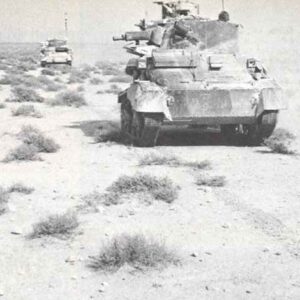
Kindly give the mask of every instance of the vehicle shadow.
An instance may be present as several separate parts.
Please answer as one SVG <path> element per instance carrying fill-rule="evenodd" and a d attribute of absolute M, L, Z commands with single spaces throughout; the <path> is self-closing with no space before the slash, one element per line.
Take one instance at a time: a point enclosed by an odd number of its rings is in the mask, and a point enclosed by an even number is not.
<path fill-rule="evenodd" d="M 180 128 L 162 127 L 157 142 L 157 146 L 231 146 L 240 147 L 245 145 L 243 142 L 238 140 L 229 144 L 217 130 L 207 131 L 185 128 Z M 102 142 L 113 142 L 126 145 L 131 144 L 128 140 L 121 137 L 119 121 L 103 120 L 90 120 L 88 121 L 76 122 L 71 125 L 67 126 L 68 128 L 81 129 L 85 136 L 96 138 L 93 143 Z"/>

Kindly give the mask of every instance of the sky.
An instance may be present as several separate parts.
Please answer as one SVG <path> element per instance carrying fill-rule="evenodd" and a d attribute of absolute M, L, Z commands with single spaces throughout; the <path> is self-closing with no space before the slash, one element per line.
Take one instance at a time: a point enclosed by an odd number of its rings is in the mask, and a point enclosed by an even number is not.
<path fill-rule="evenodd" d="M 118 35 L 127 30 L 134 30 L 133 24 L 138 22 L 138 20 L 147 16 L 148 19 L 157 19 L 160 15 L 160 8 L 156 5 L 152 4 L 152 0 L 0 0 L 0 42 L 39 42 L 55 36 L 63 35 L 64 25 L 64 12 L 68 12 L 69 24 L 69 37 L 70 41 L 78 43 L 110 43 L 112 35 Z M 288 27 L 299 26 L 298 20 L 300 15 L 300 0 L 225 0 L 226 10 L 228 10 L 231 16 L 231 20 L 236 23 L 243 24 L 246 28 L 250 28 L 257 31 L 267 29 L 277 28 L 279 23 L 285 24 Z M 221 9 L 221 0 L 197 0 L 193 2 L 200 3 L 200 15 L 215 19 Z"/>

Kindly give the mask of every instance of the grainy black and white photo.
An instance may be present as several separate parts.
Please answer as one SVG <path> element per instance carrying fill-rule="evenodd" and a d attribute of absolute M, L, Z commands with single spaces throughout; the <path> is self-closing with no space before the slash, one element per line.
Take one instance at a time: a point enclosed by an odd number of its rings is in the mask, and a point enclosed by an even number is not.
<path fill-rule="evenodd" d="M 221 300 L 300 300 L 300 122 L 300 0 L 292 0 L 0 0 L 0 300 Z"/>

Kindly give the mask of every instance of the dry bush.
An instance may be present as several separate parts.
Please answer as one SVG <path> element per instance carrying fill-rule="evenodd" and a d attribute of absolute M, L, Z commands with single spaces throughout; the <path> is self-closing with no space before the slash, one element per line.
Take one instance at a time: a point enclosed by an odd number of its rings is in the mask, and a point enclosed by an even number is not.
<path fill-rule="evenodd" d="M 111 272 L 116 271 L 126 264 L 138 269 L 148 269 L 152 268 L 165 267 L 171 264 L 178 264 L 180 261 L 174 251 L 170 251 L 165 245 L 164 243 L 147 238 L 143 235 L 139 234 L 132 235 L 122 234 L 124 235 L 117 236 L 110 240 L 108 244 L 103 246 L 99 254 L 91 258 L 90 267 L 96 270 L 108 271 Z"/>
<path fill-rule="evenodd" d="M 120 93 L 122 90 L 118 85 L 114 84 L 113 83 L 110 87 L 110 88 L 103 90 L 101 90 L 97 91 L 97 94 L 116 94 L 116 95 Z"/>
<path fill-rule="evenodd" d="M 42 116 L 42 114 L 38 111 L 37 111 L 33 105 L 27 105 L 25 104 L 20 106 L 16 109 L 12 109 L 12 115 L 15 116 L 29 116 L 37 118 L 41 118 Z"/>
<path fill-rule="evenodd" d="M 4 214 L 7 210 L 7 204 L 9 199 L 9 195 L 7 191 L 3 188 L 0 185 L 0 215 Z"/>
<path fill-rule="evenodd" d="M 78 83 L 82 83 L 87 79 L 90 77 L 90 72 L 88 70 L 84 69 L 77 69 L 73 68 L 70 73 L 70 76 L 68 82 L 69 84 Z"/>
<path fill-rule="evenodd" d="M 85 90 L 84 86 L 80 85 L 82 86 L 78 86 L 76 90 L 78 92 L 84 92 Z"/>
<path fill-rule="evenodd" d="M 55 152 L 59 149 L 59 145 L 58 145 L 50 138 L 45 137 L 39 130 L 31 126 L 24 126 L 19 134 L 18 133 L 18 138 L 23 141 L 23 144 L 12 150 L 7 154 L 3 161 L 5 162 L 9 162 L 17 160 L 18 161 L 29 161 L 42 160 L 38 154 L 40 152 L 51 153 Z"/>
<path fill-rule="evenodd" d="M 97 212 L 99 211 L 98 206 L 101 204 L 103 204 L 104 194 L 102 194 L 98 192 L 94 192 L 90 194 L 89 194 L 82 198 L 83 202 L 83 203 L 78 205 L 77 208 L 78 211 L 89 213 L 87 212 Z"/>
<path fill-rule="evenodd" d="M 83 203 L 77 206 L 77 209 L 84 212 L 98 212 L 99 210 L 99 205 L 111 206 L 112 205 L 117 205 L 121 203 L 121 195 L 117 193 L 112 192 L 106 193 L 100 193 L 96 191 L 94 192 L 89 194 L 84 197 L 83 198 Z"/>
<path fill-rule="evenodd" d="M 56 152 L 60 148 L 58 144 L 52 139 L 44 136 L 42 132 L 40 130 L 29 125 L 25 126 L 23 126 L 22 129 L 18 135 L 18 138 L 24 142 L 22 143 L 33 146 L 37 149 L 38 152 L 52 153 Z"/>
<path fill-rule="evenodd" d="M 37 69 L 37 64 L 29 61 L 22 61 L 24 62 L 20 62 L 16 67 L 17 69 L 25 72 L 32 71 Z"/>
<path fill-rule="evenodd" d="M 280 128 L 275 130 L 273 134 L 268 138 L 264 140 L 264 145 L 268 147 L 273 153 L 286 154 L 295 154 L 296 152 L 295 150 L 291 148 L 292 146 L 292 142 L 296 139 L 295 135 L 284 129 Z"/>
<path fill-rule="evenodd" d="M 17 86 L 22 85 L 26 87 L 27 88 L 39 88 L 42 86 L 37 78 L 31 75 L 19 74 L 15 74 L 15 71 L 11 69 L 10 69 L 6 72 L 9 74 L 7 74 L 1 79 L 0 80 L 0 84 L 4 85 L 8 85 Z"/>
<path fill-rule="evenodd" d="M 202 175 L 198 177 L 196 181 L 196 184 L 200 186 L 218 187 L 222 187 L 225 186 L 226 182 L 226 178 L 223 176 L 211 176 L 213 177 L 207 176 Z"/>
<path fill-rule="evenodd" d="M 122 90 L 118 85 L 114 84 L 113 83 L 110 87 L 110 89 L 108 89 L 104 92 L 114 94 L 119 94 Z"/>
<path fill-rule="evenodd" d="M 132 82 L 132 77 L 131 77 L 127 75 L 116 75 L 118 76 L 113 76 L 109 81 L 109 82 L 116 83 L 128 83 Z"/>
<path fill-rule="evenodd" d="M 66 213 L 62 215 L 51 215 L 45 219 L 33 225 L 33 231 L 30 235 L 30 238 L 39 238 L 43 236 L 53 236 L 59 238 L 66 238 L 71 236 L 74 231 L 79 225 L 79 223 L 76 214 Z"/>
<path fill-rule="evenodd" d="M 8 67 L 6 63 L 0 62 L 0 70 L 5 71 L 9 68 Z"/>
<path fill-rule="evenodd" d="M 83 71 L 84 73 L 89 75 L 90 77 L 91 73 L 93 73 L 98 70 L 95 66 L 93 66 L 86 64 L 82 64 L 81 66 L 80 64 L 79 70 Z"/>
<path fill-rule="evenodd" d="M 49 101 L 49 103 L 50 105 L 55 106 L 67 106 L 80 107 L 86 105 L 87 105 L 87 103 L 83 95 L 74 91 L 65 91 L 60 93 L 55 97 L 55 99 L 51 101 Z"/>
<path fill-rule="evenodd" d="M 108 76 L 113 75 L 115 76 L 120 74 L 121 70 L 120 65 L 114 63 L 106 62 L 97 62 L 96 65 L 97 68 L 100 69 L 101 69 L 103 75 L 107 75 Z"/>
<path fill-rule="evenodd" d="M 24 43 L 20 44 L 20 43 L 15 44 L 9 43 L 5 43 L 1 45 L 0 54 L 0 58 L 1 62 L 7 66 L 7 68 L 25 71 L 36 69 L 39 58 L 39 45 L 31 43 L 29 44 Z"/>
<path fill-rule="evenodd" d="M 168 156 L 160 154 L 154 153 L 150 153 L 141 158 L 139 162 L 139 165 L 143 166 L 156 165 L 163 165 L 174 166 L 178 166 L 182 164 L 182 162 L 177 156 L 173 155 L 168 155 Z"/>
<path fill-rule="evenodd" d="M 94 192 L 85 196 L 83 199 L 83 203 L 77 207 L 78 210 L 86 212 L 99 212 L 99 205 L 103 205 L 108 206 L 122 204 L 122 196 L 138 195 L 140 199 L 150 204 L 153 199 L 163 201 L 167 203 L 173 202 L 178 196 L 179 187 L 174 184 L 168 177 L 158 177 L 140 174 L 137 174 L 133 176 L 120 176 L 112 185 L 107 188 L 107 193 Z"/>
<path fill-rule="evenodd" d="M 44 68 L 46 69 L 42 69 L 41 73 L 42 75 L 55 76 L 56 75 L 55 71 L 49 68 Z"/>
<path fill-rule="evenodd" d="M 98 127 L 94 134 L 94 138 L 95 142 L 99 143 L 108 142 L 118 142 L 121 140 L 120 129 L 118 125 L 112 122 L 105 122 Z"/>
<path fill-rule="evenodd" d="M 10 193 L 15 193 L 13 192 L 17 193 L 26 194 L 26 195 L 31 194 L 34 190 L 34 188 L 23 185 L 25 184 L 20 183 L 16 183 L 14 184 L 8 188 L 7 192 Z"/>
<path fill-rule="evenodd" d="M 63 89 L 64 87 L 64 85 L 55 83 L 56 82 L 50 82 L 45 86 L 45 90 L 51 92 L 56 92 Z"/>
<path fill-rule="evenodd" d="M 158 153 L 151 153 L 146 155 L 140 159 L 139 164 L 140 166 L 161 165 L 165 165 L 173 167 L 190 167 L 196 169 L 207 169 L 211 167 L 211 163 L 210 162 L 206 160 L 201 162 L 189 162 L 182 160 L 176 156 L 174 155 L 165 155 Z"/>
<path fill-rule="evenodd" d="M 38 154 L 38 149 L 34 145 L 24 144 L 23 142 L 23 144 L 10 151 L 6 156 L 3 161 L 3 162 L 20 161 L 32 161 L 41 160 L 41 159 Z"/>
<path fill-rule="evenodd" d="M 41 85 L 41 88 L 47 91 L 54 92 L 55 92 L 62 89 L 64 86 L 61 84 L 59 84 L 50 79 L 47 76 L 43 75 L 42 75 L 37 78 Z"/>
<path fill-rule="evenodd" d="M 94 85 L 98 85 L 104 82 L 102 81 L 104 80 L 102 80 L 98 78 L 94 77 L 95 78 L 91 78 L 89 82 L 90 82 L 90 84 Z"/>
<path fill-rule="evenodd" d="M 74 67 L 72 67 L 68 65 L 63 64 L 59 65 L 55 65 L 51 67 L 55 68 L 55 70 L 61 72 L 61 74 L 69 74 L 73 68 Z"/>
<path fill-rule="evenodd" d="M 59 83 L 63 83 L 63 80 L 59 77 L 55 77 L 54 80 L 55 82 Z"/>
<path fill-rule="evenodd" d="M 44 101 L 44 98 L 39 95 L 36 91 L 30 88 L 19 86 L 12 88 L 12 98 L 11 98 L 5 101 L 12 102 L 39 102 L 39 103 Z"/>
<path fill-rule="evenodd" d="M 118 178 L 107 190 L 110 194 L 109 200 L 110 199 L 114 201 L 112 203 L 108 203 L 106 198 L 106 204 L 113 204 L 117 203 L 117 200 L 121 198 L 122 195 L 130 194 L 143 193 L 149 193 L 154 199 L 163 201 L 167 203 L 172 203 L 178 196 L 178 191 L 179 187 L 174 184 L 168 177 L 158 177 L 145 174 L 139 174 L 139 173 L 133 176 L 129 176 L 125 175 Z"/>

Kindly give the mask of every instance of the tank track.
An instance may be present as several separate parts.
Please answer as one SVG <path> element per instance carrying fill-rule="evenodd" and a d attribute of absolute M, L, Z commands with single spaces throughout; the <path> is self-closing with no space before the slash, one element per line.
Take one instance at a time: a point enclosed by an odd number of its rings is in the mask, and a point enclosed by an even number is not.
<path fill-rule="evenodd" d="M 159 113 L 146 113 L 134 112 L 133 123 L 132 127 L 136 127 L 138 128 L 133 128 L 132 132 L 133 140 L 134 144 L 141 147 L 155 147 L 159 133 L 163 118 L 163 115 Z"/>

